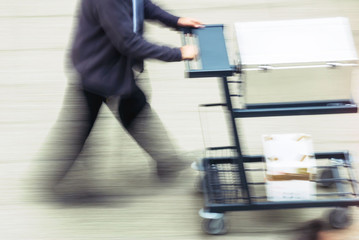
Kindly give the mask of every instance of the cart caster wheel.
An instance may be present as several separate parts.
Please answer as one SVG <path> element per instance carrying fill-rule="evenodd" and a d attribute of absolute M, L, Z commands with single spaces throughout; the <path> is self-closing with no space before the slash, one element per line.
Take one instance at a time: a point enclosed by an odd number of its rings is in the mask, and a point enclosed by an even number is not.
<path fill-rule="evenodd" d="M 227 233 L 227 229 L 226 222 L 224 218 L 220 218 L 216 219 L 203 219 L 202 226 L 204 232 L 211 235 L 222 235 Z"/>
<path fill-rule="evenodd" d="M 193 170 L 200 172 L 202 171 L 202 172 L 204 171 L 204 167 L 202 162 L 192 162 L 191 167 Z"/>
<path fill-rule="evenodd" d="M 346 228 L 350 226 L 352 222 L 352 218 L 347 208 L 336 208 L 329 213 L 329 224 L 334 228 L 338 229 L 342 229 Z"/>
<path fill-rule="evenodd" d="M 332 178 L 334 178 L 333 173 L 331 169 L 325 169 L 321 171 L 320 176 L 320 180 L 334 179 Z M 327 182 L 322 182 L 319 184 L 321 187 L 328 188 L 332 187 L 335 182 L 336 181 L 325 181 Z"/>

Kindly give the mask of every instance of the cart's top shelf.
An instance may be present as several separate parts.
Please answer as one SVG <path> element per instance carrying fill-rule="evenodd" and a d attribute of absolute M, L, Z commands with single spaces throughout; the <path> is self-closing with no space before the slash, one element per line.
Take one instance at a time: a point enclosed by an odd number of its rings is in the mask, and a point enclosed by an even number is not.
<path fill-rule="evenodd" d="M 272 21 L 254 22 L 239 22 L 235 23 L 235 28 L 239 52 L 242 65 L 250 66 L 257 65 L 303 64 L 337 62 L 356 62 L 358 59 L 348 19 L 340 16 L 335 18 L 304 19 L 298 20 Z"/>

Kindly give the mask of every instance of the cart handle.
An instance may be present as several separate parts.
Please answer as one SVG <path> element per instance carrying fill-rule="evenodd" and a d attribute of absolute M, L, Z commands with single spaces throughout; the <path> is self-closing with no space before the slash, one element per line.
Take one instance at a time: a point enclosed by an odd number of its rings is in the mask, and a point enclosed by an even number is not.
<path fill-rule="evenodd" d="M 236 68 L 230 65 L 224 36 L 224 25 L 206 25 L 202 28 L 182 28 L 182 33 L 181 37 L 183 45 L 195 45 L 199 51 L 198 58 L 194 60 L 190 61 L 186 61 L 185 66 L 185 70 L 189 78 L 206 77 L 221 77 L 232 76 Z"/>

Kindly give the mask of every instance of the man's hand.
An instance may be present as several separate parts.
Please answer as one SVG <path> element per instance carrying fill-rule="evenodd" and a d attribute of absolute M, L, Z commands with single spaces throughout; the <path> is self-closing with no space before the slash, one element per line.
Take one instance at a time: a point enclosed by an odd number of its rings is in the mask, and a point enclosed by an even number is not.
<path fill-rule="evenodd" d="M 197 28 L 204 27 L 204 24 L 201 22 L 195 19 L 191 18 L 182 17 L 180 18 L 179 19 L 177 23 L 178 26 L 183 27 L 192 27 Z"/>
<path fill-rule="evenodd" d="M 198 51 L 197 47 L 191 45 L 187 45 L 180 48 L 182 55 L 182 60 L 191 60 L 197 57 L 198 53 Z M 204 27 L 204 24 L 201 22 L 195 19 L 192 18 L 180 17 L 177 23 L 178 26 L 183 27 L 188 27 L 199 28 Z"/>
<path fill-rule="evenodd" d="M 184 46 L 180 48 L 182 55 L 182 60 L 191 60 L 195 58 L 198 54 L 198 50 L 195 46 L 189 45 L 185 45 L 187 46 Z"/>

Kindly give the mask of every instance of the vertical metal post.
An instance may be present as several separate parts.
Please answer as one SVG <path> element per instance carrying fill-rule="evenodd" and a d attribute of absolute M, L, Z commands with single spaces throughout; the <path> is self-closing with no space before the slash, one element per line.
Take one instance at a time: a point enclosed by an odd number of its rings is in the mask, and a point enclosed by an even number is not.
<path fill-rule="evenodd" d="M 354 196 L 357 197 L 359 194 L 359 190 L 357 185 L 358 183 L 359 182 L 355 181 L 357 179 L 355 174 L 352 168 L 351 163 L 352 165 L 352 160 L 350 155 L 349 152 L 346 152 L 345 155 L 345 164 L 348 170 L 349 176 L 349 177 L 351 180 L 351 184 L 354 192 Z"/>
<path fill-rule="evenodd" d="M 333 167 L 335 168 L 330 168 L 330 171 L 332 171 L 333 177 L 334 179 L 338 179 L 340 178 L 339 169 L 338 171 L 338 166 Z M 338 192 L 341 193 L 345 192 L 343 185 L 344 184 L 340 181 L 335 181 L 335 184 Z M 338 195 L 341 197 L 345 197 L 345 195 Z"/>
<path fill-rule="evenodd" d="M 237 153 L 238 154 L 237 159 L 238 160 L 236 163 L 238 166 L 241 184 L 242 190 L 244 194 L 244 198 L 248 200 L 248 204 L 251 204 L 251 196 L 247 180 L 246 175 L 244 164 L 243 157 L 241 150 L 238 132 L 235 118 L 233 110 L 231 98 L 228 84 L 227 79 L 227 77 L 223 77 L 222 80 L 226 101 L 227 107 L 230 114 L 233 136 L 234 141 Z"/>

